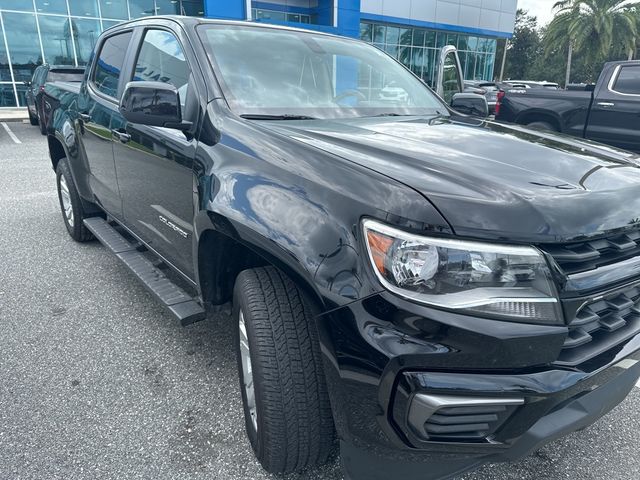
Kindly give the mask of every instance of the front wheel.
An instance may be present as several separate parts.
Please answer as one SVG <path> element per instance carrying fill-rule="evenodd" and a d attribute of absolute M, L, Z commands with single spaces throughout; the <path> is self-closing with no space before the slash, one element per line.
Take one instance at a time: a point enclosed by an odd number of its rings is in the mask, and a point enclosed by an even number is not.
<path fill-rule="evenodd" d="M 63 158 L 58 163 L 56 169 L 56 178 L 59 201 L 65 226 L 70 236 L 75 240 L 79 242 L 85 242 L 92 239 L 93 235 L 86 227 L 83 222 L 86 217 L 83 210 L 81 201 L 71 174 L 67 159 Z"/>
<path fill-rule="evenodd" d="M 235 283 L 233 316 L 237 323 L 236 338 L 238 366 L 247 433 L 255 455 L 269 473 L 290 473 L 326 462 L 333 448 L 335 435 L 313 309 L 293 282 L 280 271 L 272 267 L 247 270 L 240 273 Z"/>

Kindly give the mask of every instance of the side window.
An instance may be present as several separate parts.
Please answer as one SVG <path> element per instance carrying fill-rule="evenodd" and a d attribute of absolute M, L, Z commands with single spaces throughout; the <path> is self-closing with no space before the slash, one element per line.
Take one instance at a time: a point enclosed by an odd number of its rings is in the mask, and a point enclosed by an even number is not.
<path fill-rule="evenodd" d="M 135 67 L 133 81 L 153 81 L 167 83 L 175 86 L 178 90 L 183 110 L 185 106 L 189 85 L 190 70 L 179 42 L 172 33 L 162 30 L 148 30 L 145 34 Z"/>
<path fill-rule="evenodd" d="M 628 66 L 622 68 L 614 86 L 614 91 L 621 93 L 628 94 L 640 95 L 640 66 Z"/>
<path fill-rule="evenodd" d="M 126 54 L 132 36 L 132 32 L 126 32 L 124 33 L 115 35 L 106 39 L 101 48 L 96 64 L 93 77 L 93 82 L 96 88 L 101 92 L 111 97 L 116 97 L 119 79 Z"/>

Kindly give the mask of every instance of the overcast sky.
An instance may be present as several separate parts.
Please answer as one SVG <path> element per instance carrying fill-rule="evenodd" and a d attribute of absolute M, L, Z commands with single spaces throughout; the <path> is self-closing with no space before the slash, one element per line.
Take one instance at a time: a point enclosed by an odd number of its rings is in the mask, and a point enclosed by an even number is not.
<path fill-rule="evenodd" d="M 552 7 L 558 0 L 518 0 L 518 7 L 529 11 L 530 14 L 538 17 L 538 22 L 540 26 L 546 25 L 553 17 Z"/>

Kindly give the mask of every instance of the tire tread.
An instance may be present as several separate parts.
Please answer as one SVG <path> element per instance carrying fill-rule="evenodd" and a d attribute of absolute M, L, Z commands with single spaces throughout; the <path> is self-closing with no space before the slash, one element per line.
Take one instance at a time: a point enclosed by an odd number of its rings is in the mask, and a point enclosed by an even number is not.
<path fill-rule="evenodd" d="M 235 286 L 243 292 L 248 315 L 251 320 L 258 360 L 254 366 L 254 380 L 260 375 L 260 395 L 262 406 L 258 413 L 261 439 L 258 443 L 256 454 L 266 470 L 275 473 L 289 473 L 326 462 L 334 446 L 334 428 L 324 374 L 313 308 L 291 279 L 272 266 L 242 271 Z"/>
<path fill-rule="evenodd" d="M 78 193 L 66 158 L 62 158 L 58 163 L 56 169 L 56 182 L 59 182 L 58 177 L 64 176 L 70 193 L 75 222 L 73 227 L 69 226 L 63 214 L 63 221 L 71 237 L 78 242 L 87 242 L 94 238 L 93 234 L 88 230 L 83 221 L 86 216 L 83 211 L 81 199 Z M 60 193 L 58 190 L 58 195 L 61 207 Z"/>

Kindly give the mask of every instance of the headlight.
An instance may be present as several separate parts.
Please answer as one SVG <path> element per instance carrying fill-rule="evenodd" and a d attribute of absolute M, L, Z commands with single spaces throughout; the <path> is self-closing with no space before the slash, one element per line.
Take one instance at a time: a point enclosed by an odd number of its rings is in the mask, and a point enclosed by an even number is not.
<path fill-rule="evenodd" d="M 533 247 L 513 246 L 419 236 L 402 231 L 371 220 L 365 220 L 363 224 L 368 252 L 376 274 L 385 288 L 403 297 L 440 308 L 465 311 L 483 316 L 515 321 L 560 325 L 564 323 L 549 269 L 541 253 Z"/>

